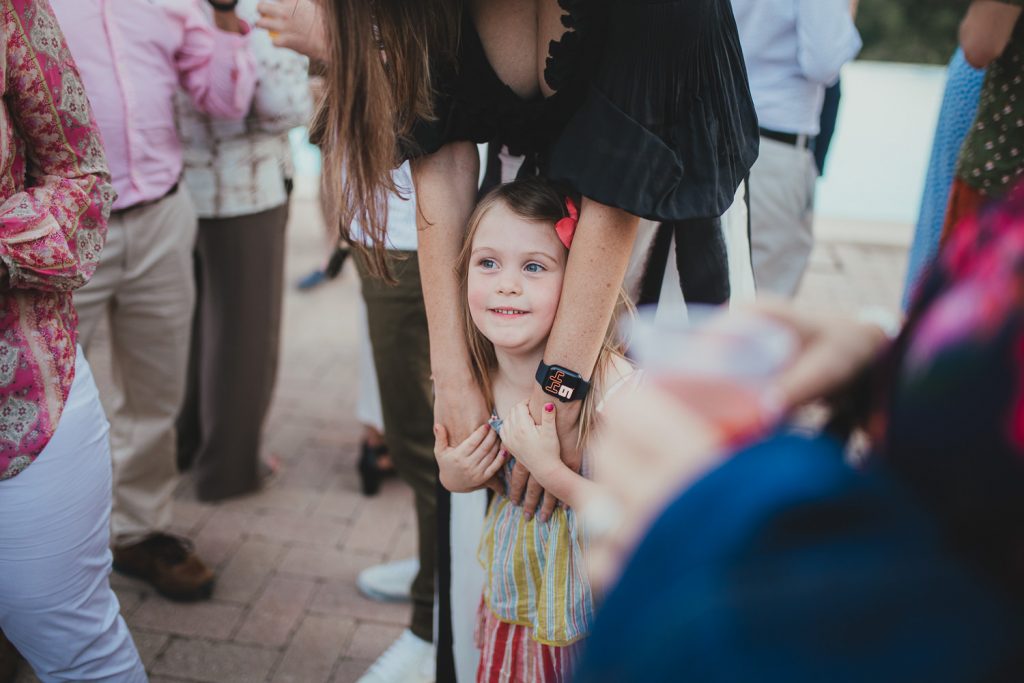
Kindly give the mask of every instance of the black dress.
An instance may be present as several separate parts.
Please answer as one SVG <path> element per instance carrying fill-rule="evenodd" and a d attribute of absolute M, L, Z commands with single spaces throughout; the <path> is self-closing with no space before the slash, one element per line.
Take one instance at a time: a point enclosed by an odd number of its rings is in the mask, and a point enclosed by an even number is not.
<path fill-rule="evenodd" d="M 758 131 L 730 0 L 558 0 L 567 14 L 562 20 L 568 31 L 550 46 L 544 77 L 555 95 L 524 100 L 499 79 L 489 63 L 469 14 L 465 11 L 456 63 L 435 68 L 435 121 L 419 121 L 405 147 L 407 157 L 432 153 L 448 142 L 463 140 L 481 143 L 500 141 L 513 153 L 527 156 L 524 172 L 538 172 L 554 180 L 565 181 L 584 196 L 644 218 L 662 222 L 721 216 L 732 203 L 737 188 L 757 156 Z"/>
<path fill-rule="evenodd" d="M 720 303 L 728 299 L 728 264 L 718 219 L 732 204 L 739 184 L 745 179 L 758 153 L 758 129 L 730 0 L 559 0 L 567 33 L 551 43 L 544 76 L 554 95 L 524 100 L 500 80 L 490 64 L 468 11 L 464 11 L 456 63 L 434 65 L 435 119 L 418 122 L 404 148 L 407 159 L 432 153 L 454 140 L 507 145 L 511 153 L 527 157 L 519 174 L 536 173 L 566 183 L 583 196 L 663 224 L 676 238 L 680 274 L 687 300 Z M 450 654 L 447 496 L 439 496 L 439 580 L 438 681 L 453 680 Z"/>

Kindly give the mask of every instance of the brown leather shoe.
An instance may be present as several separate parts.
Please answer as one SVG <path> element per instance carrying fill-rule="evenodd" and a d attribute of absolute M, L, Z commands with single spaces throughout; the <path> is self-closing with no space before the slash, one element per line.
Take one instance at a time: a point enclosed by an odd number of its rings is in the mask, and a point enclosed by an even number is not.
<path fill-rule="evenodd" d="M 13 683 L 17 674 L 19 662 L 21 658 L 20 654 L 0 630 L 0 683 Z"/>
<path fill-rule="evenodd" d="M 179 601 L 192 601 L 209 599 L 212 593 L 215 576 L 212 570 L 205 566 L 195 553 L 191 542 L 186 539 L 163 533 L 156 533 L 133 545 L 115 548 L 113 552 L 113 568 L 120 573 L 141 579 L 152 585 L 158 593 L 169 599 Z"/>

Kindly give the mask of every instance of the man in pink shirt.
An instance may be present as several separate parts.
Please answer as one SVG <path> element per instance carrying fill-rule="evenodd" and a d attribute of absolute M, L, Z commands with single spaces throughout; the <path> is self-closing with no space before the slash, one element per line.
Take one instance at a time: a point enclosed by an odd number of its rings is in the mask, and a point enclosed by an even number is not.
<path fill-rule="evenodd" d="M 109 316 L 114 374 L 118 392 L 108 400 L 114 468 L 113 508 L 111 517 L 114 569 L 149 581 L 163 596 L 183 600 L 204 599 L 210 596 L 215 575 L 197 558 L 188 541 L 166 533 L 172 519 L 172 495 L 177 481 L 175 419 L 183 399 L 194 297 L 192 254 L 197 227 L 197 218 L 184 184 L 179 182 L 184 162 L 174 120 L 173 96 L 181 87 L 199 110 L 222 119 L 240 119 L 248 113 L 256 82 L 255 65 L 247 45 L 248 26 L 235 15 L 233 0 L 212 1 L 215 26 L 210 25 L 199 0 L 50 0 L 81 75 L 101 133 L 118 199 L 112 209 L 106 246 L 92 282 L 75 293 L 74 301 L 80 317 L 79 338 L 87 353 L 100 321 Z"/>

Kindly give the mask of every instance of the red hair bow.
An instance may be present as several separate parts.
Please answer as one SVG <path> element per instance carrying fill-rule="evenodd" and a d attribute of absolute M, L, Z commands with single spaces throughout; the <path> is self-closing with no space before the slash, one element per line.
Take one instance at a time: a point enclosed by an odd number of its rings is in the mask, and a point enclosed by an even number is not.
<path fill-rule="evenodd" d="M 566 197 L 565 203 L 568 215 L 555 223 L 555 230 L 559 239 L 566 248 L 569 249 L 573 240 L 578 221 L 578 210 L 575 204 L 571 198 Z"/>

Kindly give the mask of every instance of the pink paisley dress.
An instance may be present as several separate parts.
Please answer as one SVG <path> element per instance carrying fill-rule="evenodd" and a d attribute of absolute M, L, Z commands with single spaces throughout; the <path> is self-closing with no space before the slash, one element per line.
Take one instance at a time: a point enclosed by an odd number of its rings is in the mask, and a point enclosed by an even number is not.
<path fill-rule="evenodd" d="M 0 481 L 13 477 L 30 465 L 50 440 L 61 416 L 74 376 L 78 320 L 72 304 L 72 291 L 83 285 L 94 272 L 104 243 L 108 214 L 115 196 L 100 139 L 81 80 L 47 0 L 0 0 L 3 21 L 0 56 L 0 263 Z"/>

